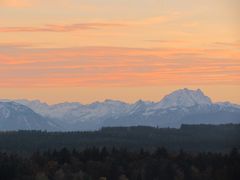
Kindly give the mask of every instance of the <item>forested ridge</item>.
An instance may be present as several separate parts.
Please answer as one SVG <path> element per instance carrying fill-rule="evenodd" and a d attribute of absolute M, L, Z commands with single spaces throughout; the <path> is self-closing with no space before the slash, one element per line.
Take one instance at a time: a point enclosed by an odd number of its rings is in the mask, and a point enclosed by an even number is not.
<path fill-rule="evenodd" d="M 240 125 L 227 124 L 229 125 L 184 125 L 179 129 L 146 127 L 142 126 L 136 127 L 119 127 L 103 128 L 99 131 L 79 132 L 56 132 L 34 131 L 22 131 L 0 132 L 0 148 L 2 152 L 14 152 L 27 154 L 36 151 L 44 151 L 54 149 L 59 149 L 64 148 L 82 150 L 88 147 L 103 147 L 110 148 L 114 147 L 119 148 L 126 148 L 130 150 L 138 150 L 142 148 L 153 152 L 158 147 L 164 147 L 171 151 L 178 151 L 181 149 L 191 152 L 209 152 L 207 151 L 216 152 L 229 152 L 233 147 L 240 148 Z"/>
<path fill-rule="evenodd" d="M 229 125 L 184 125 L 179 129 L 143 127 L 127 127 L 103 128 L 99 131 L 85 132 L 54 132 L 34 131 L 0 132 L 0 180 L 127 180 L 229 180 L 236 180 L 240 179 L 240 125 L 227 124 Z"/>

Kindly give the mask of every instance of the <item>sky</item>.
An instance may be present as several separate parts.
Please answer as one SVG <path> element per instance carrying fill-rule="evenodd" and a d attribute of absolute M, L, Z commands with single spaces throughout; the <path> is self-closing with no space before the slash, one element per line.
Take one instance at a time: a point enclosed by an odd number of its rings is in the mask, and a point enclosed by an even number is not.
<path fill-rule="evenodd" d="M 59 0 L 0 0 L 0 98 L 20 99 L 24 98 L 31 99 L 38 99 L 50 103 L 73 101 L 78 101 L 86 103 L 108 99 L 116 99 L 128 102 L 133 102 L 139 99 L 154 101 L 158 101 L 165 95 L 179 88 L 201 89 L 215 101 L 229 101 L 240 104 L 240 14 L 239 10 L 240 4 L 239 0 L 155 0 Z"/>

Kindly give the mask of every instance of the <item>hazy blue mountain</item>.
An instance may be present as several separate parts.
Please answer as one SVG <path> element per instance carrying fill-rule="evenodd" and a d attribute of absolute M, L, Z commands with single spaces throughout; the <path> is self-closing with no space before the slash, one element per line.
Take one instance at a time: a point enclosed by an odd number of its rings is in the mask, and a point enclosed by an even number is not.
<path fill-rule="evenodd" d="M 150 103 L 147 105 L 143 102 L 134 104 L 133 106 L 138 106 L 134 110 L 114 119 L 108 119 L 104 121 L 104 126 L 125 126 L 142 125 L 164 127 L 180 127 L 182 123 L 189 124 L 213 124 L 236 123 L 240 123 L 240 110 L 239 106 L 234 104 L 228 103 L 212 103 L 211 99 L 205 95 L 201 90 L 197 90 L 181 89 L 174 92 L 164 97 L 160 102 L 154 103 Z"/>
<path fill-rule="evenodd" d="M 49 119 L 43 117 L 24 105 L 19 104 L 15 102 L 0 102 L 0 130 L 46 130 L 51 131 L 60 130 L 60 127 Z"/>
<path fill-rule="evenodd" d="M 37 100 L 33 101 L 23 100 L 16 100 L 14 101 L 29 107 L 35 112 L 47 119 L 51 119 L 51 122 L 54 122 L 60 126 L 64 127 L 64 130 L 93 130 L 98 129 L 104 126 L 131 126 L 142 125 L 164 127 L 180 127 L 182 123 L 189 124 L 212 124 L 235 123 L 240 123 L 240 106 L 238 105 L 227 102 L 213 103 L 210 98 L 203 93 L 200 89 L 194 90 L 184 89 L 176 90 L 170 94 L 165 96 L 160 102 L 149 102 L 141 100 L 137 101 L 136 103 L 130 104 L 119 101 L 110 100 L 106 100 L 103 102 L 97 102 L 85 105 L 77 102 L 71 103 L 68 102 L 54 105 L 48 105 Z"/>
<path fill-rule="evenodd" d="M 104 121 L 104 126 L 123 126 L 144 125 L 149 126 L 168 127 L 172 127 L 177 128 L 181 126 L 181 124 L 215 124 L 236 123 L 240 123 L 240 109 L 232 107 L 224 108 L 221 106 L 214 104 L 208 105 L 196 105 L 189 107 L 174 107 L 170 108 L 153 110 L 154 109 L 146 109 L 141 112 L 136 113 L 126 114 L 122 116 L 115 119 L 108 119 Z"/>

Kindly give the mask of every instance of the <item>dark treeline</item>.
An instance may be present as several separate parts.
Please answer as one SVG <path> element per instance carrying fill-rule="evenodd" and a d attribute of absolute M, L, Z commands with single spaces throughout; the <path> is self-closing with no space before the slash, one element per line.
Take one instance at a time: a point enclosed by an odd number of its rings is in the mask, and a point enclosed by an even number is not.
<path fill-rule="evenodd" d="M 56 150 L 43 152 L 41 153 L 37 152 L 26 158 L 15 155 L 4 153 L 0 153 L 0 180 L 128 180 L 126 179 L 133 180 L 240 180 L 240 154 L 237 149 L 233 149 L 229 154 L 211 153 L 202 153 L 192 154 L 181 151 L 177 153 L 169 153 L 165 148 L 158 148 L 153 152 L 143 150 L 135 151 L 129 151 L 125 149 L 118 149 L 112 148 L 110 151 L 105 148 L 89 148 L 81 151 L 65 149 L 57 151 Z"/>
<path fill-rule="evenodd" d="M 230 125 L 184 125 L 179 129 L 144 127 L 120 127 L 104 128 L 98 131 L 90 132 L 54 132 L 32 131 L 4 132 L 0 132 L 0 150 L 3 152 L 10 152 L 24 154 L 28 154 L 37 151 L 45 151 L 54 149 L 58 150 L 65 147 L 71 150 L 74 148 L 78 150 L 82 150 L 86 148 L 95 146 L 100 148 L 105 147 L 110 148 L 114 147 L 119 148 L 126 148 L 129 150 L 137 150 L 141 148 L 150 151 L 154 151 L 158 147 L 164 147 L 171 151 L 175 151 L 176 152 L 182 149 L 189 152 L 229 152 L 233 147 L 240 148 L 240 125 L 228 124 Z"/>

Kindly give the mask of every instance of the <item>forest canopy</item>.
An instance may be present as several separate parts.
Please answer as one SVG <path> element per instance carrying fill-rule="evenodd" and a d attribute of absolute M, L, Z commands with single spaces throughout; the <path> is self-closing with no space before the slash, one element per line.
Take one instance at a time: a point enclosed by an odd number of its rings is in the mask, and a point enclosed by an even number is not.
<path fill-rule="evenodd" d="M 103 147 L 110 148 L 114 147 L 119 148 L 126 148 L 130 150 L 138 150 L 142 148 L 153 152 L 158 147 L 164 147 L 171 151 L 178 151 L 182 149 L 191 152 L 209 152 L 207 151 L 216 152 L 229 152 L 233 147 L 240 148 L 240 125 L 227 124 L 229 125 L 182 125 L 181 129 L 160 128 L 146 127 L 142 126 L 136 127 L 119 127 L 103 128 L 99 131 L 81 132 L 55 132 L 33 131 L 0 132 L 0 149 L 4 152 L 30 153 L 36 151 L 44 151 L 64 148 L 82 150 L 89 147 Z"/>

